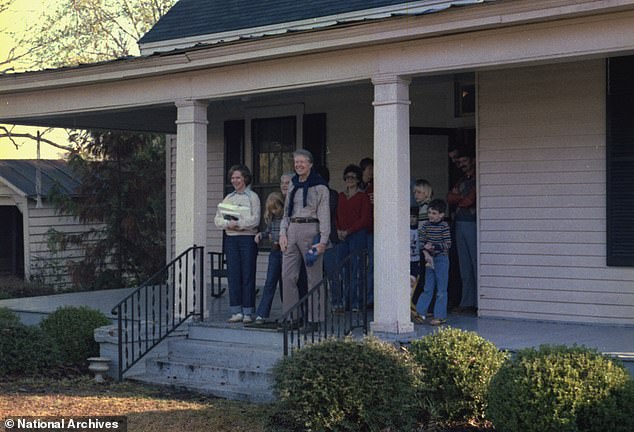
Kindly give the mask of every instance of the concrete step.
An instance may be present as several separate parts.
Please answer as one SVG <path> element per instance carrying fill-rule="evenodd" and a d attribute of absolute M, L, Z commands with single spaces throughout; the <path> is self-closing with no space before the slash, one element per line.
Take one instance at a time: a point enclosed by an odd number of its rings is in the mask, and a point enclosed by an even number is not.
<path fill-rule="evenodd" d="M 272 329 L 247 328 L 240 324 L 208 323 L 191 323 L 189 326 L 188 339 L 192 340 L 211 341 L 215 341 L 248 345 L 255 347 L 264 347 L 272 350 L 279 349 L 281 353 L 283 349 L 283 333 Z"/>
<path fill-rule="evenodd" d="M 243 386 L 237 386 L 229 384 L 219 384 L 204 382 L 187 380 L 174 377 L 167 377 L 162 375 L 146 373 L 138 375 L 127 377 L 131 380 L 155 385 L 164 385 L 176 388 L 214 396 L 221 398 L 257 403 L 266 403 L 271 402 L 275 399 L 270 389 L 247 389 Z"/>
<path fill-rule="evenodd" d="M 203 383 L 204 384 L 229 385 L 244 388 L 245 392 L 258 391 L 263 391 L 271 387 L 272 381 L 272 374 L 270 370 L 239 368 L 218 365 L 212 362 L 206 362 L 190 360 L 179 360 L 168 357 L 160 357 L 158 358 L 149 360 L 146 366 L 146 373 L 153 375 L 160 375 L 170 379 Z"/>
<path fill-rule="evenodd" d="M 255 370 L 269 370 L 283 357 L 283 353 L 281 349 L 277 348 L 271 348 L 240 343 L 202 340 L 192 339 L 181 339 L 169 341 L 167 353 L 170 359 L 185 361 L 212 363 L 219 366 L 229 366 L 235 368 L 241 368 Z"/>

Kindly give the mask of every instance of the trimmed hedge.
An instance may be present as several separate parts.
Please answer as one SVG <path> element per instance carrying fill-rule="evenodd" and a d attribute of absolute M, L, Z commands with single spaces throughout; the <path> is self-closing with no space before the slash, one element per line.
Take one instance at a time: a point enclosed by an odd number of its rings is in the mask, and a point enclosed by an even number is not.
<path fill-rule="evenodd" d="M 330 339 L 294 352 L 292 356 L 281 360 L 274 369 L 274 389 L 280 400 L 268 420 L 267 431 L 377 431 L 388 430 L 405 431 L 412 430 L 418 410 L 417 403 L 417 386 L 420 372 L 407 353 L 401 352 L 391 345 L 372 338 L 367 338 L 360 342 L 351 339 L 341 340 Z"/>
<path fill-rule="evenodd" d="M 0 329 L 12 326 L 18 325 L 20 322 L 18 315 L 14 312 L 3 306 L 0 310 Z"/>
<path fill-rule="evenodd" d="M 0 327 L 0 376 L 32 375 L 48 371 L 49 368 L 58 364 L 59 360 L 59 350 L 51 338 L 37 326 L 28 326 L 18 323 Z"/>
<path fill-rule="evenodd" d="M 578 430 L 584 432 L 630 432 L 634 431 L 634 381 L 630 379 L 625 384 L 614 389 L 605 397 L 601 399 L 593 401 L 586 401 L 586 403 L 581 405 L 577 417 L 577 422 Z"/>
<path fill-rule="evenodd" d="M 59 308 L 40 323 L 42 329 L 53 339 L 60 349 L 61 359 L 64 363 L 76 366 L 83 370 L 87 370 L 87 358 L 99 355 L 99 345 L 94 339 L 94 330 L 99 327 L 111 324 L 111 320 L 106 317 L 102 312 L 84 306 L 80 307 L 67 307 Z"/>
<path fill-rule="evenodd" d="M 489 393 L 489 403 L 487 414 L 499 432 L 567 432 L 609 430 L 619 430 L 603 427 L 599 423 L 608 418 L 623 405 L 626 396 L 632 401 L 632 393 L 629 374 L 622 365 L 592 349 L 576 346 L 572 347 L 543 345 L 537 350 L 532 348 L 522 350 L 504 364 L 491 382 Z M 619 397 L 620 391 L 625 392 Z M 632 409 L 630 404 L 630 418 Z"/>
<path fill-rule="evenodd" d="M 434 419 L 441 422 L 454 421 L 460 422 L 484 419 L 489 385 L 492 378 L 497 372 L 507 356 L 491 343 L 473 332 L 446 327 L 411 343 L 411 352 L 414 359 L 422 368 L 422 377 L 421 394 L 424 400 L 428 401 Z"/>

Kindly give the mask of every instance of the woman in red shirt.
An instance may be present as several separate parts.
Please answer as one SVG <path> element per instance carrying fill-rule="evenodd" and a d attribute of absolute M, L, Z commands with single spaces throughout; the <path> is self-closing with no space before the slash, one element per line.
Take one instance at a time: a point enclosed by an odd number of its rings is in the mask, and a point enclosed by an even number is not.
<path fill-rule="evenodd" d="M 342 262 L 349 254 L 367 248 L 367 234 L 372 225 L 372 209 L 370 199 L 367 193 L 361 191 L 359 187 L 362 181 L 362 169 L 356 165 L 348 165 L 344 170 L 343 177 L 346 187 L 345 191 L 339 194 L 337 207 L 336 222 L 337 232 L 341 242 L 338 246 L 337 255 L 337 261 Z M 350 289 L 343 289 L 347 299 L 347 306 L 351 308 L 353 312 L 357 312 L 362 299 L 360 290 L 362 277 L 366 277 L 360 273 L 360 258 L 355 256 L 345 270 L 344 285 Z M 334 293 L 332 301 L 337 302 L 339 293 Z"/>

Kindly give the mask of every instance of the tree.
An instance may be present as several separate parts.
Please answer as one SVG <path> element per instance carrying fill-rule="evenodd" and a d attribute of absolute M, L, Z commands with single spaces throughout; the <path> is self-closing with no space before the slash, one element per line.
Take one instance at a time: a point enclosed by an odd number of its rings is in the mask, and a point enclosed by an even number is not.
<path fill-rule="evenodd" d="M 85 234 L 72 236 L 56 233 L 51 236 L 52 242 L 62 249 L 71 244 L 79 244 L 84 251 L 84 260 L 71 263 L 70 270 L 74 283 L 83 288 L 104 288 L 128 286 L 146 278 L 161 267 L 165 258 L 165 137 L 103 131 L 86 132 L 70 131 L 70 144 L 49 142 L 52 146 L 71 147 L 69 161 L 81 182 L 79 199 L 71 199 L 58 193 L 51 196 L 59 211 L 77 216 L 81 222 L 103 224 Z M 174 4 L 176 0 L 49 0 L 50 7 L 39 20 L 27 28 L 17 40 L 10 64 L 17 70 L 28 70 L 67 66 L 111 60 L 139 54 L 136 42 Z M 34 138 L 27 132 L 18 135 L 9 127 L 0 126 L 0 138 Z M 8 4 L 14 0 L 0 0 L 0 5 Z"/>
<path fill-rule="evenodd" d="M 55 190 L 50 197 L 59 212 L 76 216 L 83 223 L 97 225 L 87 233 L 70 235 L 56 232 L 51 237 L 62 251 L 70 244 L 78 245 L 83 249 L 84 257 L 81 261 L 72 262 L 69 267 L 74 284 L 84 289 L 118 288 L 142 282 L 162 267 L 165 259 L 165 140 L 163 136 L 105 131 L 92 131 L 88 140 L 79 144 L 79 150 L 72 151 L 69 161 L 81 184 L 75 192 L 80 197 L 72 198 Z"/>
<path fill-rule="evenodd" d="M 51 8 L 46 10 L 42 17 L 24 30 L 21 34 L 11 34 L 16 42 L 15 46 L 10 48 L 5 58 L 0 60 L 0 74 L 30 70 L 70 66 L 86 63 L 105 61 L 139 54 L 137 40 L 144 34 L 169 10 L 176 0 L 50 0 Z M 18 149 L 19 145 L 16 139 L 36 140 L 35 134 L 21 128 L 16 129 L 12 126 L 0 125 L 0 139 L 5 138 Z M 59 142 L 40 137 L 41 142 L 68 151 L 68 143 Z M 6 13 L 15 0 L 0 0 L 0 16 Z M 0 28 L 0 32 L 6 33 L 6 29 Z"/>
<path fill-rule="evenodd" d="M 174 4 L 176 0 L 57 0 L 52 9 L 44 14 L 41 20 L 29 27 L 20 40 L 18 45 L 31 51 L 23 56 L 30 66 L 39 69 L 51 67 L 71 66 L 88 63 L 104 61 L 139 54 L 136 43 Z"/>

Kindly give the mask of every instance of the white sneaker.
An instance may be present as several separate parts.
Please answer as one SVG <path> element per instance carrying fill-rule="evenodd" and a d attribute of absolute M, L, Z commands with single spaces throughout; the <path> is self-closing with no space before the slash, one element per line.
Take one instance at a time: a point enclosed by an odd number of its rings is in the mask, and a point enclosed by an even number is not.
<path fill-rule="evenodd" d="M 255 324 L 263 324 L 265 323 L 265 319 L 261 316 L 257 316 L 255 320 Z"/>
<path fill-rule="evenodd" d="M 229 318 L 227 322 L 231 323 L 235 323 L 243 321 L 243 317 L 244 318 L 242 313 L 235 313 Z"/>
<path fill-rule="evenodd" d="M 246 324 L 251 323 L 253 320 L 251 316 L 252 315 L 246 314 L 248 315 L 244 315 L 242 322 Z"/>

